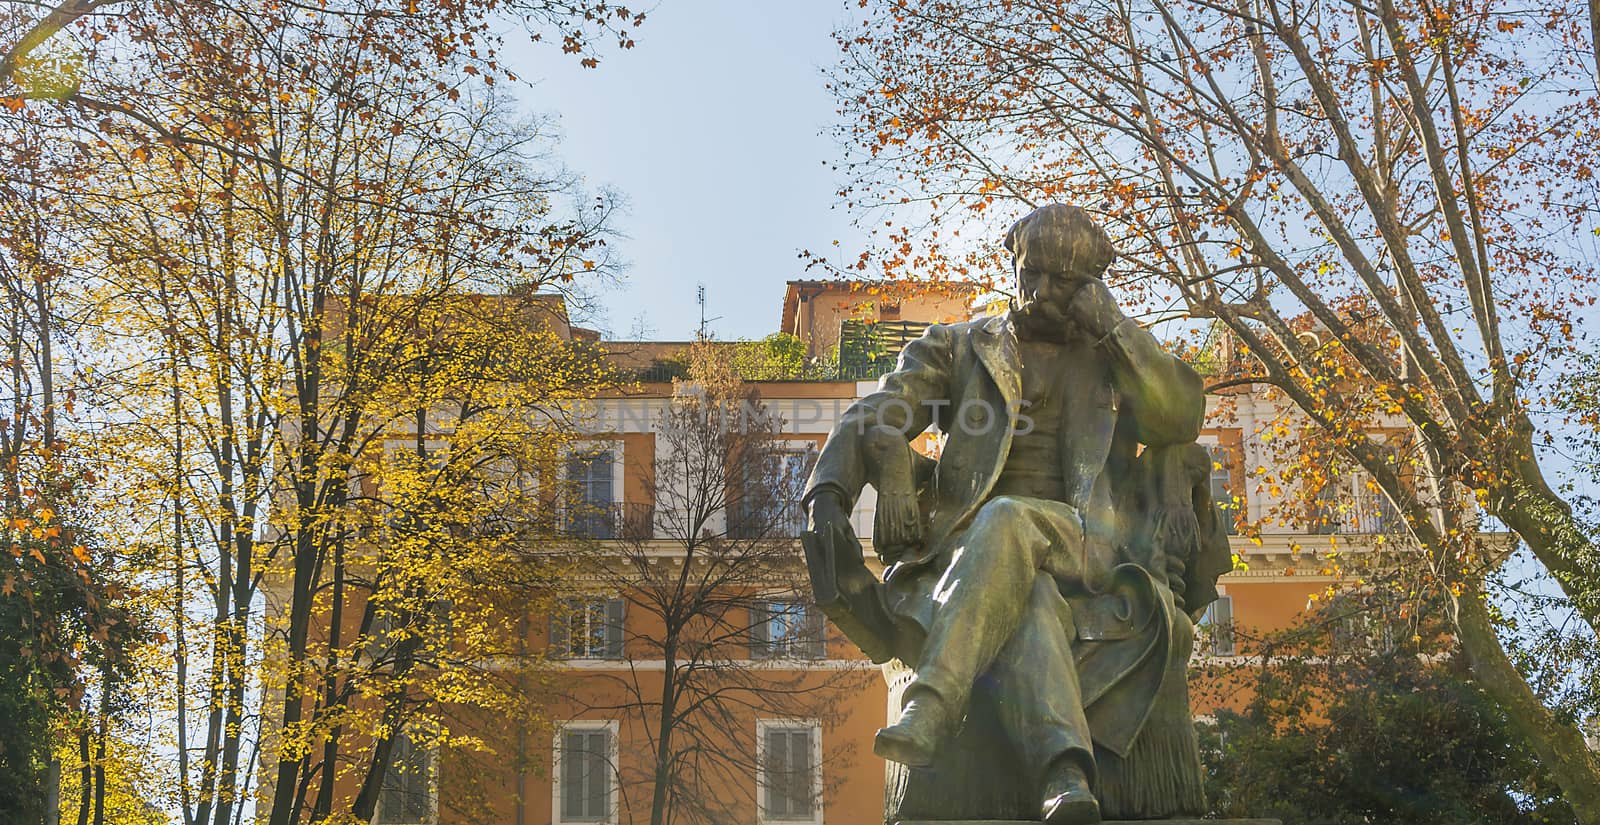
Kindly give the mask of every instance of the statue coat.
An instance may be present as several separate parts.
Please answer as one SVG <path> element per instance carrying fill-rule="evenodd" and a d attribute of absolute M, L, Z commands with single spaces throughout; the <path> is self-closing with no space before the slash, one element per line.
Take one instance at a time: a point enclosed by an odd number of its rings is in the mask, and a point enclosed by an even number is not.
<path fill-rule="evenodd" d="M 1174 618 L 1174 604 L 1194 616 L 1215 598 L 1215 578 L 1231 566 L 1225 539 L 1201 543 L 1173 568 L 1139 540 L 1151 508 L 1125 506 L 1150 484 L 1139 449 L 1152 457 L 1196 441 L 1205 413 L 1202 381 L 1191 367 L 1164 351 L 1151 333 L 1125 320 L 1100 340 L 1070 346 L 1059 366 L 1066 402 L 1058 433 L 1067 504 L 1076 510 L 1084 533 L 1085 581 L 1059 583 L 1076 619 L 1073 633 L 1093 646 L 1119 637 L 1102 615 L 1119 611 L 1090 604 L 1096 598 L 1120 600 L 1147 595 L 1144 616 L 1132 616 L 1129 633 L 1139 637 L 1097 652 L 1093 673 L 1084 673 L 1085 703 L 1108 697 L 1099 714 L 1089 709 L 1096 740 L 1124 752 L 1136 735 L 1176 651 L 1189 648 L 1170 639 L 1176 623 L 1188 632 L 1188 617 Z M 882 378 L 879 389 L 849 407 L 821 452 L 808 485 L 807 498 L 828 489 L 852 505 L 869 476 L 860 439 L 874 428 L 889 425 L 911 439 L 935 423 L 947 439 L 922 497 L 929 516 L 924 545 L 889 568 L 883 593 L 887 609 L 903 627 L 902 658 L 914 660 L 921 630 L 927 629 L 933 589 L 955 543 L 990 496 L 1008 457 L 1017 428 L 1028 424 L 1021 402 L 1022 370 L 1016 334 L 1008 315 L 960 323 L 934 325 L 902 351 L 896 370 Z M 1168 569 L 1181 570 L 1182 581 L 1167 581 Z M 1112 692 L 1110 687 L 1131 680 L 1138 684 Z"/>
<path fill-rule="evenodd" d="M 1016 335 L 1007 315 L 959 323 L 934 325 L 903 349 L 896 370 L 881 378 L 879 389 L 849 407 L 822 450 L 808 484 L 807 499 L 823 488 L 837 493 L 847 505 L 853 503 L 867 481 L 861 435 L 877 425 L 891 426 L 911 439 L 935 423 L 948 436 L 931 482 L 931 518 L 922 552 L 899 563 L 914 568 L 936 559 L 988 498 L 1008 456 L 1015 429 L 1020 423 L 1021 368 Z M 1205 403 L 1201 380 L 1191 367 L 1163 350 L 1153 335 L 1130 321 L 1123 321 L 1081 358 L 1063 358 L 1064 379 L 1074 381 L 1067 394 L 1069 413 L 1061 428 L 1063 471 L 1068 490 L 1067 502 L 1082 514 L 1088 535 L 1115 548 L 1122 532 L 1112 500 L 1132 466 L 1140 444 L 1151 448 L 1194 443 L 1204 419 Z M 1211 599 L 1184 600 L 1191 605 Z"/>

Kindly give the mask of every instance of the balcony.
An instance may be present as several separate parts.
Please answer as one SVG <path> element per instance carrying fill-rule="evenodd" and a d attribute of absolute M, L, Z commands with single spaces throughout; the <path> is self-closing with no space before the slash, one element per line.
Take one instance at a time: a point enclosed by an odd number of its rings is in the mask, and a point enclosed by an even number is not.
<path fill-rule="evenodd" d="M 1311 532 L 1321 534 L 1342 534 L 1359 535 L 1382 534 L 1404 529 L 1403 521 L 1389 500 L 1382 494 L 1366 489 L 1364 484 L 1357 484 L 1358 492 L 1354 495 L 1341 497 L 1338 501 L 1327 500 L 1319 501 L 1314 516 Z"/>
<path fill-rule="evenodd" d="M 685 361 L 656 359 L 650 365 L 638 369 L 633 376 L 635 380 L 648 383 L 669 383 L 673 381 L 689 378 L 689 367 Z"/>
<path fill-rule="evenodd" d="M 840 328 L 838 377 L 842 380 L 875 380 L 894 369 L 900 352 L 906 344 L 921 336 L 930 324 L 916 321 L 883 321 L 872 323 L 860 321 L 843 321 Z"/>
<path fill-rule="evenodd" d="M 734 539 L 796 539 L 805 527 L 805 511 L 799 500 L 781 501 L 771 500 L 762 502 L 759 507 L 747 509 L 743 512 L 730 512 L 728 518 L 728 537 Z"/>
<path fill-rule="evenodd" d="M 639 541 L 653 539 L 654 505 L 641 503 L 575 503 L 563 509 L 560 532 L 571 537 L 600 540 L 626 540 Z"/>

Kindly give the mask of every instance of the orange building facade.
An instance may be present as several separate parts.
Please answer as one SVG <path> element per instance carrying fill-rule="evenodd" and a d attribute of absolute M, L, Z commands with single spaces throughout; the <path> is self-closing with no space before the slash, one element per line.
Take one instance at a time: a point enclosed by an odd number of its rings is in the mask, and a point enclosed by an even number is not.
<path fill-rule="evenodd" d="M 816 714 L 799 717 L 751 698 L 697 743 L 707 754 L 698 791 L 717 798 L 676 805 L 674 823 L 723 819 L 760 825 L 857 825 L 882 819 L 885 770 L 869 748 L 874 731 L 886 722 L 888 691 L 875 666 L 819 617 L 793 572 L 802 568 L 799 501 L 789 500 L 788 535 L 781 537 L 796 566 L 756 601 L 747 640 L 721 653 L 748 680 L 809 686 Z M 558 662 L 552 685 L 562 696 L 537 726 L 512 719 L 482 720 L 498 741 L 533 758 L 471 767 L 487 773 L 497 825 L 651 822 L 658 722 L 630 709 L 636 696 L 659 693 L 670 670 L 656 647 L 636 642 L 661 636 L 653 616 L 632 609 L 612 578 L 586 587 L 580 579 L 556 615 L 533 619 L 528 641 Z M 1362 553 L 1394 526 L 1390 511 L 1356 476 L 1342 475 L 1345 493 L 1316 526 L 1266 518 L 1281 504 L 1257 478 L 1272 457 L 1265 445 L 1284 410 L 1263 396 L 1237 392 L 1211 399 L 1211 419 L 1200 440 L 1214 452 L 1213 495 L 1241 527 L 1232 539 L 1240 565 L 1220 581 L 1221 599 L 1207 611 L 1195 658 L 1194 711 L 1202 719 L 1220 704 L 1240 703 L 1223 685 L 1205 685 L 1205 663 L 1235 662 L 1248 652 L 1248 638 L 1290 624 L 1334 579 L 1322 560 L 1326 552 Z M 838 359 L 835 380 L 763 381 L 754 385 L 766 407 L 782 420 L 782 450 L 798 476 L 849 404 L 871 391 L 903 340 L 929 323 L 965 319 L 977 313 L 975 292 L 960 288 L 886 293 L 848 284 L 792 281 L 784 298 L 780 330 L 798 338 L 810 359 Z M 679 342 L 611 344 L 616 360 L 641 379 L 628 392 L 594 401 L 594 432 L 564 465 L 566 478 L 595 515 L 566 525 L 597 548 L 624 541 L 670 568 L 682 546 L 659 536 L 660 508 L 654 490 L 662 455 L 656 423 L 674 388 L 660 370 L 688 346 Z M 448 797 L 460 767 L 446 764 L 449 755 L 402 744 L 374 820 L 380 825 L 439 825 L 453 821 Z M 851 516 L 871 564 L 875 494 L 868 488 Z"/>

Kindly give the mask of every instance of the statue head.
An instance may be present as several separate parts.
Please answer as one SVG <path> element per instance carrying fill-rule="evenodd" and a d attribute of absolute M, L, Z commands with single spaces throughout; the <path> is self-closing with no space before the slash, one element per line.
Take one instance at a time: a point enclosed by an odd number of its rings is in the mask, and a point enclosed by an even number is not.
<path fill-rule="evenodd" d="M 1115 257 L 1115 250 L 1105 232 L 1084 209 L 1057 203 L 1039 207 L 1013 224 L 1005 236 L 1004 245 L 1012 255 L 1015 269 L 1019 273 L 1025 268 L 1069 279 L 1085 277 L 1100 277 Z"/>
<path fill-rule="evenodd" d="M 1023 323 L 1040 331 L 1047 329 L 1059 330 L 1066 322 L 1065 310 L 1076 290 L 1074 282 L 1089 278 L 1100 278 L 1115 257 L 1115 250 L 1105 232 L 1085 210 L 1064 204 L 1049 204 L 1035 210 L 1013 224 L 1004 240 L 1005 247 L 1012 254 L 1020 301 L 1014 307 Z"/>

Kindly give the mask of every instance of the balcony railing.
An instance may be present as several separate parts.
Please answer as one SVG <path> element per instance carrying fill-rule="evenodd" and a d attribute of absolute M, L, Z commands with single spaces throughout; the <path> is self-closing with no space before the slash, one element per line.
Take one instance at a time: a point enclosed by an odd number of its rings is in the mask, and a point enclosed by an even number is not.
<path fill-rule="evenodd" d="M 602 540 L 647 540 L 653 538 L 654 506 L 650 504 L 632 503 L 585 503 L 579 502 L 565 508 L 561 519 L 561 532 L 572 537 Z"/>
<path fill-rule="evenodd" d="M 1382 534 L 1403 527 L 1401 518 L 1386 496 L 1363 488 L 1359 493 L 1344 500 L 1319 503 L 1314 519 L 1313 532 L 1324 534 Z"/>
<path fill-rule="evenodd" d="M 870 361 L 847 364 L 842 362 L 838 367 L 837 379 L 843 381 L 869 381 L 876 380 L 893 371 L 896 364 L 896 357 L 881 357 Z"/>
<path fill-rule="evenodd" d="M 641 382 L 651 382 L 664 383 L 679 379 L 685 379 L 689 377 L 689 370 L 686 362 L 656 360 L 649 365 L 636 370 L 635 379 Z"/>
<path fill-rule="evenodd" d="M 798 501 L 766 502 L 766 506 L 759 509 L 749 509 L 743 512 L 728 512 L 728 537 L 735 539 L 774 539 L 797 538 L 805 526 L 805 511 L 799 500 Z"/>
<path fill-rule="evenodd" d="M 916 321 L 883 321 L 872 323 L 850 320 L 841 323 L 839 346 L 839 378 L 843 380 L 874 380 L 893 370 L 900 352 L 906 344 L 922 335 L 930 324 Z"/>

